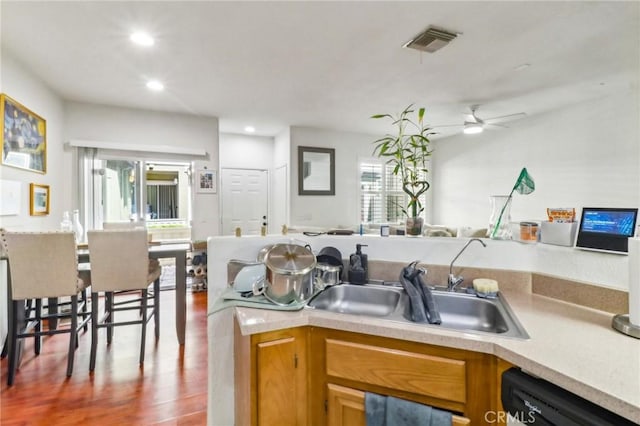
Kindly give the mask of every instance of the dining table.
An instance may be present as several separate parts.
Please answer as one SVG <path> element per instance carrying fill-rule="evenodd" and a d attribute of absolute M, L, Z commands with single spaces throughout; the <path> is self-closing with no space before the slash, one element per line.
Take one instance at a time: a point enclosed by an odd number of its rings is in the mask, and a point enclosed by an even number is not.
<path fill-rule="evenodd" d="M 185 345 L 186 319 L 186 299 L 187 285 L 186 262 L 187 254 L 191 249 L 191 243 L 150 243 L 148 252 L 150 259 L 174 259 L 176 267 L 175 270 L 175 289 L 176 293 L 175 302 L 175 327 L 177 339 L 180 345 Z M 10 268 L 7 262 L 6 274 L 7 296 L 7 311 L 9 323 L 9 331 L 11 328 L 11 322 L 13 305 L 11 302 L 12 298 L 11 289 L 11 277 Z M 90 263 L 90 252 L 86 244 L 80 244 L 77 251 L 79 264 Z M 57 299 L 49 298 L 49 309 L 56 309 L 57 303 Z M 2 356 L 6 355 L 7 347 L 7 341 L 3 346 Z M 2 260 L 7 261 L 6 255 L 2 255 Z M 49 324 L 52 328 L 56 328 L 56 324 Z M 7 336 L 0 336 L 0 339 L 6 339 Z"/>

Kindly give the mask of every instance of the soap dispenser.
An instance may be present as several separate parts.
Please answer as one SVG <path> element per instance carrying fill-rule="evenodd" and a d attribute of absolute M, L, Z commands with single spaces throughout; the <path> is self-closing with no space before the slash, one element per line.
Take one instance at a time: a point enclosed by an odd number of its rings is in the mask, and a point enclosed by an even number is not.
<path fill-rule="evenodd" d="M 361 248 L 368 246 L 361 244 L 356 244 L 356 253 L 350 254 L 349 267 L 349 282 L 353 284 L 364 284 L 368 282 L 368 255 L 362 253 Z"/>

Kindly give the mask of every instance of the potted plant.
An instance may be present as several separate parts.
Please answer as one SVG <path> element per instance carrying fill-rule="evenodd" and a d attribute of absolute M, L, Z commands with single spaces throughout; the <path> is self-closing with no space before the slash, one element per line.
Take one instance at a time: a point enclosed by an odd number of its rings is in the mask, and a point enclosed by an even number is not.
<path fill-rule="evenodd" d="M 424 209 L 419 197 L 429 189 L 430 185 L 426 178 L 428 172 L 427 165 L 432 152 L 429 148 L 430 141 L 429 136 L 435 134 L 430 127 L 424 124 L 424 116 L 425 108 L 419 108 L 415 120 L 413 117 L 415 112 L 413 105 L 409 105 L 406 109 L 396 116 L 389 114 L 378 114 L 370 117 L 376 119 L 389 118 L 396 129 L 395 135 L 388 134 L 382 138 L 375 141 L 374 155 L 386 159 L 386 164 L 393 166 L 393 174 L 401 177 L 402 189 L 409 197 L 406 208 L 402 207 L 403 214 L 407 217 L 406 224 L 406 235 L 422 235 L 423 219 L 420 215 Z"/>

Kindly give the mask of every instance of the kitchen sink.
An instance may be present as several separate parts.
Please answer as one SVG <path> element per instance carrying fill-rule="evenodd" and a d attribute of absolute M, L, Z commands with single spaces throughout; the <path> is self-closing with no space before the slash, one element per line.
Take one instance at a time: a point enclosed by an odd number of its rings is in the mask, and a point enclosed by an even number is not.
<path fill-rule="evenodd" d="M 383 286 L 373 285 L 360 285 L 343 284 L 329 287 L 317 295 L 308 305 L 315 308 L 333 312 L 380 317 L 385 317 L 393 314 L 396 310 L 402 295 L 403 289 L 399 288 L 387 288 Z"/>
<path fill-rule="evenodd" d="M 440 325 L 424 324 L 425 326 L 459 330 L 465 332 L 489 334 L 526 339 L 530 337 L 519 322 L 501 293 L 495 298 L 480 298 L 473 294 L 435 290 L 431 290 L 442 321 Z M 333 312 L 375 317 L 404 322 L 410 322 L 410 306 L 409 299 L 403 288 L 397 285 L 383 285 L 371 284 L 363 285 L 341 284 L 327 288 L 309 300 L 308 307 Z"/>

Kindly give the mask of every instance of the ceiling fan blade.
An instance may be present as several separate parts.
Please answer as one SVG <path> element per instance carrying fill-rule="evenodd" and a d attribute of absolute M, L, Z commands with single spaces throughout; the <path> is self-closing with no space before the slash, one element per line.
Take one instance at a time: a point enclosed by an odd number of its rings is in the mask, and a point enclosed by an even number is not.
<path fill-rule="evenodd" d="M 484 119 L 485 123 L 492 124 L 491 122 L 493 121 L 497 121 L 509 119 L 514 119 L 519 117 L 526 116 L 527 114 L 523 112 L 512 114 L 511 114 L 500 116 Z"/>
<path fill-rule="evenodd" d="M 461 127 L 465 125 L 463 124 L 447 124 L 443 125 L 431 125 L 430 127 L 434 128 L 449 127 Z"/>
<path fill-rule="evenodd" d="M 502 124 L 492 123 L 485 123 L 485 126 L 497 127 L 504 128 L 510 128 L 507 126 Z"/>

